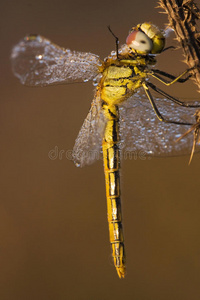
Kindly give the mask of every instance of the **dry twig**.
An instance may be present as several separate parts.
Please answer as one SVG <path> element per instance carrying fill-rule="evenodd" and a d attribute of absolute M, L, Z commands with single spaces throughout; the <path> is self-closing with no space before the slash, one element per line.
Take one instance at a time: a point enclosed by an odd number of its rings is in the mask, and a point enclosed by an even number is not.
<path fill-rule="evenodd" d="M 180 42 L 185 58 L 185 62 L 191 70 L 192 78 L 197 85 L 200 93 L 200 33 L 198 30 L 196 21 L 200 20 L 200 12 L 197 6 L 193 0 L 159 0 L 160 7 L 164 9 L 168 15 L 169 25 L 175 32 L 178 42 Z M 195 116 L 196 122 L 184 135 L 179 138 L 179 140 L 191 132 L 193 132 L 194 139 L 190 158 L 189 163 L 190 164 L 194 153 L 196 144 L 200 142 L 200 110 L 197 110 Z"/>
<path fill-rule="evenodd" d="M 198 86 L 198 88 L 200 93 L 200 33 L 197 28 L 196 20 L 200 20 L 200 12 L 197 6 L 193 0 L 159 0 L 159 6 L 165 10 L 168 15 L 169 22 L 169 26 L 174 30 L 177 37 L 177 39 L 180 43 L 184 53 L 185 62 L 191 70 L 192 78 Z"/>

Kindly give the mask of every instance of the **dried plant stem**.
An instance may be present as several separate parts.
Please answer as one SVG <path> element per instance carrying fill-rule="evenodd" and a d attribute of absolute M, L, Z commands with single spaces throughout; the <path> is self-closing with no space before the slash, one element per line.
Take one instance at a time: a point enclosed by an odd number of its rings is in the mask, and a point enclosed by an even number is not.
<path fill-rule="evenodd" d="M 169 26 L 174 30 L 177 37 L 177 39 L 180 43 L 184 53 L 185 61 L 183 62 L 187 63 L 188 67 L 192 68 L 191 73 L 193 79 L 198 86 L 199 91 L 200 93 L 200 33 L 197 28 L 196 20 L 200 20 L 200 12 L 197 6 L 193 0 L 159 0 L 159 6 L 165 10 L 168 15 L 169 22 Z"/>

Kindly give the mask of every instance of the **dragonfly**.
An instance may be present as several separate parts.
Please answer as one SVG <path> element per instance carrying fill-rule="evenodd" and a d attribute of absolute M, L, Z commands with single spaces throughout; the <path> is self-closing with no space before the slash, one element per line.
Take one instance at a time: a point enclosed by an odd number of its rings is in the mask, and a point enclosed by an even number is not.
<path fill-rule="evenodd" d="M 116 49 L 103 60 L 97 55 L 87 52 L 72 51 L 58 46 L 40 35 L 28 35 L 12 48 L 11 59 L 14 74 L 22 84 L 30 86 L 46 86 L 50 85 L 92 81 L 95 87 L 94 97 L 88 114 L 80 130 L 73 149 L 73 159 L 76 166 L 81 167 L 92 163 L 103 155 L 106 191 L 108 226 L 113 259 L 118 276 L 124 279 L 126 272 L 126 259 L 122 221 L 120 175 L 120 163 L 123 157 L 136 153 L 140 155 L 157 156 L 171 156 L 189 153 L 193 145 L 193 138 L 189 135 L 184 135 L 187 129 L 195 124 L 194 110 L 200 106 L 200 102 L 187 103 L 170 95 L 153 83 L 151 79 L 157 80 L 162 86 L 168 86 L 177 83 L 183 83 L 191 77 L 188 69 L 177 77 L 155 68 L 157 55 L 165 51 L 165 31 L 150 23 L 145 22 L 136 26 L 130 30 L 125 44 L 119 47 L 119 40 L 110 29 L 115 38 Z M 200 145 L 195 145 L 197 151 Z M 181 137 L 178 143 L 174 142 Z"/>

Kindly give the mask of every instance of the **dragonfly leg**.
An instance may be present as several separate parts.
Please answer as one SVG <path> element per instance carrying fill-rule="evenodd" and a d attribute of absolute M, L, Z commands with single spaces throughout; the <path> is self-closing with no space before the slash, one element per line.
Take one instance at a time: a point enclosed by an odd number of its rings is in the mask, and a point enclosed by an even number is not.
<path fill-rule="evenodd" d="M 184 102 L 170 95 L 157 87 L 153 84 L 149 82 L 145 83 L 156 92 L 161 95 L 165 97 L 171 101 L 181 106 L 191 108 L 196 108 L 200 107 L 200 104 L 195 104 L 195 105 L 187 103 Z"/>
<path fill-rule="evenodd" d="M 189 79 L 190 76 L 191 78 L 191 75 L 189 75 L 187 79 L 185 80 L 186 79 L 181 79 L 184 75 L 188 73 L 191 69 L 187 69 L 187 70 L 183 72 L 183 73 L 176 77 L 167 73 L 157 70 L 157 71 L 152 70 L 152 72 L 147 73 L 147 75 L 151 76 L 161 82 L 167 86 L 169 86 L 175 83 L 176 82 L 184 82 Z M 153 74 L 155 73 L 156 73 L 156 72 L 161 75 L 165 76 L 172 79 L 172 81 L 170 82 L 168 82 L 157 75 Z"/>
<path fill-rule="evenodd" d="M 160 112 L 159 111 L 149 90 L 148 86 L 144 83 L 141 85 L 143 85 L 145 92 L 150 102 L 153 109 L 156 114 L 157 118 L 161 121 L 167 123 L 182 125 L 192 125 L 194 124 L 182 122 L 169 120 L 164 118 Z"/>
<path fill-rule="evenodd" d="M 156 79 L 160 79 L 164 81 L 165 83 L 169 83 L 169 82 L 162 78 L 157 75 L 158 74 L 168 78 L 174 80 L 178 77 L 176 76 L 175 76 L 166 72 L 156 69 L 153 69 L 152 72 L 153 75 L 156 76 Z M 177 82 L 182 83 L 186 82 L 189 78 L 191 78 L 192 75 L 190 73 L 187 77 L 183 78 L 182 78 L 181 79 L 179 75 L 179 79 L 178 78 Z M 183 75 L 181 76 L 182 77 Z"/>

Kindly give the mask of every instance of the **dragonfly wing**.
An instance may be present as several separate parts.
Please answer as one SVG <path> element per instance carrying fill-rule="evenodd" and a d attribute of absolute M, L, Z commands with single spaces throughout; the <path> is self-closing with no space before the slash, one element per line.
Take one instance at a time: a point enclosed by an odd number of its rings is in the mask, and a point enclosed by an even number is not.
<path fill-rule="evenodd" d="M 179 125 L 166 123 L 159 121 L 146 95 L 139 91 L 126 101 L 120 108 L 120 130 L 121 142 L 120 146 L 122 150 L 125 150 L 127 155 L 136 155 L 140 153 L 143 155 L 162 156 L 169 156 L 182 155 L 190 153 L 193 145 L 193 135 L 189 134 L 183 137 L 180 141 L 176 142 L 176 140 L 186 132 L 191 126 Z M 171 120 L 185 122 L 195 123 L 195 118 L 193 115 L 197 109 L 193 108 L 188 108 L 179 106 L 168 100 L 163 98 L 154 98 L 156 104 L 159 110 L 164 117 Z M 197 145 L 196 150 L 200 151 L 200 146 Z"/>
<path fill-rule="evenodd" d="M 59 47 L 47 39 L 39 35 L 26 36 L 23 40 L 22 40 L 12 49 L 11 58 L 12 65 L 15 76 L 18 77 L 21 83 L 30 86 L 42 86 L 75 82 L 83 82 L 94 79 L 98 73 L 98 66 L 100 61 L 98 56 L 90 53 L 73 51 Z"/>
<path fill-rule="evenodd" d="M 101 152 L 102 140 L 106 123 L 107 122 L 106 118 L 103 113 L 101 107 L 101 99 L 99 95 L 97 95 L 92 102 L 90 110 L 81 128 L 75 143 L 73 150 L 73 156 L 74 162 L 78 167 L 82 167 L 86 165 L 92 164 L 95 160 L 100 159 L 102 155 Z"/>

